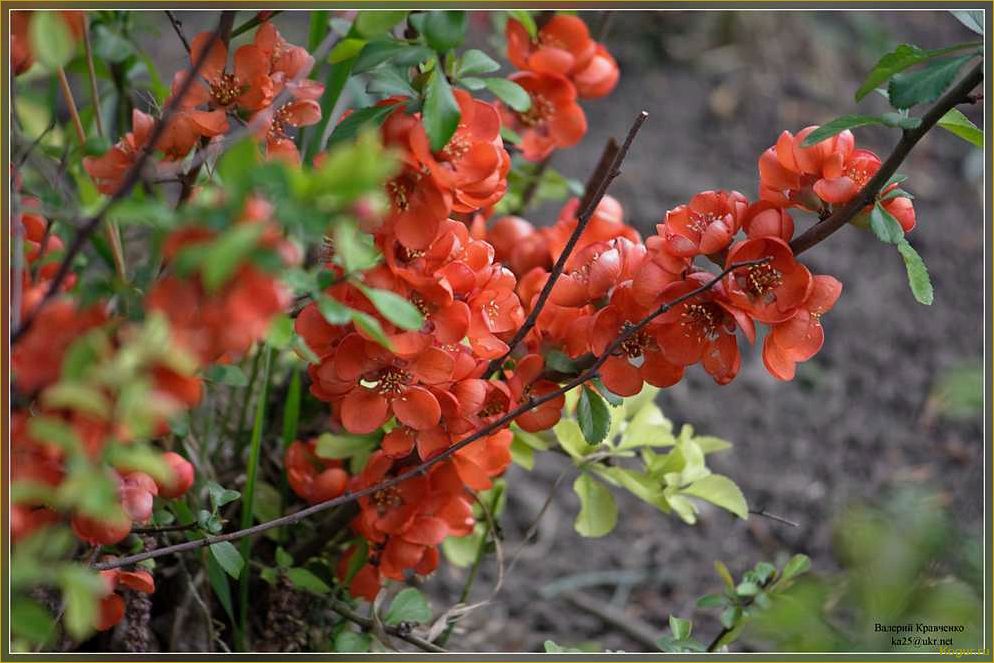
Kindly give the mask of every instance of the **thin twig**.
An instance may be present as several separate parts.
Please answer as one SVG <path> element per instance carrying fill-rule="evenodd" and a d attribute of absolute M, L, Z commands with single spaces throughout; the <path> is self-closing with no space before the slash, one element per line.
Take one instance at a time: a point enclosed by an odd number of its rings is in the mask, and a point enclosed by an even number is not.
<path fill-rule="evenodd" d="M 383 625 L 387 633 L 417 647 L 423 651 L 435 653 L 447 653 L 445 649 L 410 633 L 396 626 Z M 372 629 L 374 625 L 373 620 L 355 613 L 341 601 L 332 599 L 331 609 L 344 618 L 367 630 Z"/>
<path fill-rule="evenodd" d="M 577 608 L 597 617 L 606 624 L 623 632 L 637 642 L 647 647 L 652 651 L 658 651 L 659 647 L 657 643 L 659 636 L 656 630 L 642 620 L 613 608 L 605 601 L 600 600 L 578 590 L 569 590 L 563 594 L 567 601 Z"/>
<path fill-rule="evenodd" d="M 749 513 L 753 515 L 757 515 L 763 517 L 794 527 L 799 527 L 798 523 L 778 515 L 767 512 L 765 509 L 759 509 L 755 510 L 750 510 Z"/>
<path fill-rule="evenodd" d="M 709 290 L 720 282 L 729 274 L 739 269 L 765 264 L 770 259 L 763 259 L 733 263 L 702 285 L 660 306 L 639 321 L 625 328 L 607 347 L 588 369 L 557 389 L 532 398 L 434 456 L 384 481 L 355 491 L 350 491 L 330 500 L 316 504 L 296 512 L 243 529 L 225 534 L 195 540 L 119 558 L 111 561 L 98 564 L 93 567 L 101 570 L 128 566 L 149 559 L 200 548 L 222 542 L 238 540 L 279 527 L 295 524 L 313 515 L 386 489 L 417 476 L 424 476 L 431 467 L 449 458 L 458 451 L 508 425 L 515 419 L 543 404 L 559 397 L 597 376 L 599 368 L 622 347 L 627 340 L 641 331 L 656 318 L 678 305 Z"/>
<path fill-rule="evenodd" d="M 132 534 L 146 534 L 151 535 L 163 533 L 183 531 L 194 529 L 199 525 L 196 523 L 188 523 L 186 524 L 176 524 L 153 527 L 134 527 L 130 530 Z"/>
<path fill-rule="evenodd" d="M 165 12 L 174 30 L 181 41 L 187 53 L 191 53 L 191 48 L 182 28 L 182 22 L 176 17 L 172 11 L 166 10 Z"/>
<path fill-rule="evenodd" d="M 99 210 L 80 226 L 66 250 L 58 270 L 41 300 L 13 333 L 11 337 L 11 344 L 16 344 L 32 326 L 41 310 L 55 297 L 71 271 L 72 263 L 98 228 L 111 207 L 128 195 L 141 178 L 143 169 L 150 158 L 155 148 L 187 94 L 206 61 L 212 45 L 223 31 L 224 23 L 233 21 L 233 15 L 225 11 L 207 46 L 194 63 L 179 89 L 165 109 L 160 120 L 156 124 L 144 148 L 125 175 L 116 191 L 111 195 Z"/>
<path fill-rule="evenodd" d="M 93 105 L 95 122 L 98 136 L 104 137 L 105 133 L 103 124 L 98 87 L 92 48 L 89 30 L 89 21 L 84 12 L 84 20 L 83 39 L 85 56 L 87 65 L 91 96 L 91 102 Z"/>
<path fill-rule="evenodd" d="M 826 219 L 814 225 L 790 243 L 795 256 L 817 244 L 847 224 L 868 205 L 872 204 L 878 194 L 891 178 L 920 139 L 950 110 L 959 104 L 968 100 L 969 94 L 983 79 L 983 61 L 976 64 L 966 76 L 944 94 L 922 117 L 920 125 L 914 129 L 904 130 L 901 138 L 889 156 L 882 164 L 876 174 L 850 202 L 833 213 Z"/>
<path fill-rule="evenodd" d="M 254 16 L 233 30 L 230 35 L 232 39 L 271 19 L 282 12 L 282 10 L 276 10 L 274 11 L 269 11 L 267 16 L 265 19 L 261 19 L 258 13 Z"/>
<path fill-rule="evenodd" d="M 595 193 L 586 205 L 578 212 L 577 225 L 559 256 L 544 286 L 524 323 L 508 343 L 508 350 L 500 357 L 492 360 L 488 365 L 484 375 L 490 375 L 499 368 L 510 355 L 518 344 L 525 338 L 537 322 L 539 316 L 557 280 L 564 270 L 567 261 L 611 183 L 621 172 L 621 166 L 635 138 L 648 116 L 647 111 L 641 111 L 636 117 L 620 150 L 615 156 L 609 169 L 599 181 Z"/>
<path fill-rule="evenodd" d="M 60 88 L 68 109 L 77 138 L 81 147 L 86 143 L 86 135 L 79 115 L 77 106 L 66 74 L 64 68 L 58 67 L 56 72 Z"/>

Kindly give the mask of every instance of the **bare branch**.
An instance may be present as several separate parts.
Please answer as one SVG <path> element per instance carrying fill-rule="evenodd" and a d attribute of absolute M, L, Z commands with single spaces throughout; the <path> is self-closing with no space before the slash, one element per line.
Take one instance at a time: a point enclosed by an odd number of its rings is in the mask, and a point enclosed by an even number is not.
<path fill-rule="evenodd" d="M 610 169 L 599 180 L 594 194 L 580 211 L 577 217 L 577 225 L 556 262 L 551 273 L 526 320 L 508 343 L 508 350 L 504 355 L 491 361 L 486 370 L 485 375 L 489 375 L 498 369 L 513 351 L 517 344 L 523 340 L 535 325 L 542 310 L 551 293 L 555 283 L 564 270 L 567 261 L 611 183 L 621 172 L 621 166 L 635 138 L 648 116 L 647 112 L 641 111 L 635 119 L 621 148 L 612 161 Z"/>

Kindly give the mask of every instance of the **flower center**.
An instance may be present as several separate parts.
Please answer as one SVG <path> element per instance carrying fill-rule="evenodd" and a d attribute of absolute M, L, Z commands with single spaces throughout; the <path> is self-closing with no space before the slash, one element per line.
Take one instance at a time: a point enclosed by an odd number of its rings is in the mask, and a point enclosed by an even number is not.
<path fill-rule="evenodd" d="M 409 299 L 422 315 L 426 317 L 432 313 L 431 309 L 420 293 L 414 292 Z"/>
<path fill-rule="evenodd" d="M 749 267 L 743 283 L 743 288 L 748 294 L 754 298 L 762 298 L 783 283 L 782 273 L 769 263 L 760 264 Z"/>
<path fill-rule="evenodd" d="M 695 338 L 700 341 L 707 340 L 715 340 L 718 336 L 718 325 L 721 318 L 720 306 L 710 302 L 685 304 L 680 325 L 684 328 L 684 334 L 689 338 Z"/>
<path fill-rule="evenodd" d="M 392 508 L 400 507 L 404 502 L 399 491 L 396 487 L 391 486 L 374 492 L 370 497 L 370 500 L 377 510 L 380 515 Z"/>
<path fill-rule="evenodd" d="M 287 138 L 287 131 L 288 127 L 292 126 L 291 113 L 289 108 L 289 104 L 281 107 L 274 113 L 270 124 L 269 133 L 269 139 L 276 141 L 282 140 Z"/>
<path fill-rule="evenodd" d="M 233 73 L 222 73 L 218 78 L 213 81 L 209 85 L 211 97 L 218 106 L 228 106 L 240 95 L 240 86 L 238 80 Z"/>
<path fill-rule="evenodd" d="M 394 367 L 384 369 L 380 372 L 379 379 L 376 387 L 378 392 L 382 395 L 398 395 L 402 392 L 404 387 L 410 382 L 413 376 L 407 371 Z"/>
<path fill-rule="evenodd" d="M 632 359 L 640 357 L 651 341 L 649 336 L 644 330 L 640 330 L 631 336 L 623 341 L 620 347 L 621 351 L 627 356 Z M 630 322 L 625 322 L 621 328 L 620 333 L 624 334 L 635 326 Z"/>
<path fill-rule="evenodd" d="M 471 142 L 466 134 L 467 130 L 465 124 L 460 124 L 447 145 L 441 151 L 440 156 L 444 159 L 450 161 L 458 161 L 468 152 L 471 146 Z"/>
<path fill-rule="evenodd" d="M 709 213 L 705 214 L 692 214 L 690 220 L 690 228 L 698 233 L 704 233 L 710 225 L 722 219 L 723 217 L 713 213 Z"/>
<path fill-rule="evenodd" d="M 872 175 L 867 169 L 851 166 L 845 171 L 845 175 L 850 179 L 861 189 L 871 177 Z"/>
<path fill-rule="evenodd" d="M 531 105 L 528 110 L 517 114 L 519 119 L 525 126 L 532 127 L 541 123 L 554 114 L 555 110 L 553 103 L 540 93 L 531 94 Z"/>

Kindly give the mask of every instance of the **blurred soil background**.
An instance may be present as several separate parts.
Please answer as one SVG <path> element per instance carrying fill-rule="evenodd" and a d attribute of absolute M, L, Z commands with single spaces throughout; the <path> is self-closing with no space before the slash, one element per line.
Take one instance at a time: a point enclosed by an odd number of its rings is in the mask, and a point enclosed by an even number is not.
<path fill-rule="evenodd" d="M 669 614 L 695 619 L 695 635 L 706 643 L 720 628 L 714 612 L 695 609 L 696 597 L 722 590 L 712 562 L 723 559 L 737 576 L 760 560 L 778 561 L 795 552 L 810 555 L 815 572 L 836 570 L 831 531 L 833 520 L 848 503 L 884 498 L 895 485 L 910 483 L 938 488 L 963 536 L 981 537 L 984 481 L 982 414 L 974 408 L 949 411 L 938 394 L 949 381 L 981 402 L 970 378 L 980 368 L 983 349 L 983 161 L 981 151 L 940 129 L 920 143 L 900 170 L 911 178 L 903 186 L 915 195 L 918 227 L 909 238 L 930 267 L 936 302 L 928 308 L 913 300 L 899 254 L 861 230 L 846 228 L 803 256 L 812 272 L 836 275 L 845 285 L 839 304 L 825 317 L 826 347 L 788 383 L 776 382 L 763 368 L 759 347 L 745 351 L 741 373 L 731 385 L 719 388 L 699 367 L 689 370 L 687 380 L 660 395 L 661 408 L 676 424 L 691 423 L 701 434 L 718 435 L 736 446 L 709 459 L 714 470 L 732 477 L 743 489 L 752 507 L 796 522 L 796 527 L 755 515 L 746 523 L 716 509 L 705 509 L 697 526 L 688 526 L 625 493 L 616 492 L 621 514 L 618 528 L 604 539 L 583 539 L 571 525 L 580 505 L 567 480 L 561 483 L 531 543 L 493 601 L 461 622 L 448 646 L 453 650 L 480 652 L 542 652 L 543 642 L 631 651 L 651 650 L 642 639 L 576 605 L 576 594 L 616 616 L 662 635 Z M 937 11 L 611 11 L 604 41 L 621 66 L 621 82 L 611 96 L 585 104 L 590 130 L 581 146 L 558 153 L 551 164 L 570 178 L 586 181 L 608 136 L 622 139 L 638 110 L 651 114 L 610 192 L 624 204 L 627 221 L 648 237 L 667 211 L 704 189 L 738 189 L 753 199 L 758 186 L 757 157 L 786 129 L 793 131 L 849 113 L 885 111 L 886 101 L 873 93 L 857 106 L 852 96 L 877 58 L 899 42 L 932 49 L 976 38 L 948 13 Z M 508 503 L 502 519 L 505 551 L 515 551 L 568 461 L 550 452 L 539 456 L 532 472 L 514 466 L 508 473 Z M 467 571 L 445 563 L 424 586 L 437 613 L 457 602 Z M 186 64 L 165 17 L 156 12 L 157 39 L 148 43 L 164 76 Z M 857 143 L 885 157 L 898 137 L 894 130 L 857 129 Z M 308 13 L 286 11 L 274 20 L 291 40 L 305 41 Z M 469 601 L 489 598 L 499 575 L 491 556 L 482 569 Z M 190 35 L 214 22 L 215 13 L 178 12 Z M 526 215 L 537 224 L 552 223 L 559 206 L 546 204 Z M 596 35 L 606 13 L 581 12 Z M 484 40 L 487 19 L 473 21 L 476 40 Z M 982 123 L 981 108 L 962 108 L 975 122 Z M 796 214 L 799 232 L 813 222 L 810 216 Z"/>

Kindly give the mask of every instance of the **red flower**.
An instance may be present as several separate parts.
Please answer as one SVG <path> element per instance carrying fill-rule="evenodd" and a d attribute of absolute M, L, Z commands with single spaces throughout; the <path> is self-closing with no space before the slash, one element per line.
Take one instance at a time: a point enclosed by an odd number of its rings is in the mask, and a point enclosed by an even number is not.
<path fill-rule="evenodd" d="M 124 176 L 131 168 L 148 141 L 155 121 L 152 117 L 134 108 L 132 114 L 132 131 L 126 134 L 110 150 L 100 157 L 84 157 L 83 166 L 92 179 L 100 192 L 110 195 L 119 189 Z"/>
<path fill-rule="evenodd" d="M 728 384 L 738 372 L 741 362 L 736 335 L 736 328 L 742 329 L 750 343 L 755 342 L 755 327 L 751 318 L 743 311 L 731 305 L 724 297 L 719 285 L 682 302 L 657 318 L 660 325 L 657 337 L 664 356 L 676 365 L 687 366 L 700 362 L 718 384 Z M 714 276 L 707 272 L 695 272 L 685 279 L 667 287 L 662 294 L 661 301 L 672 301 L 698 288 L 708 282 Z"/>
<path fill-rule="evenodd" d="M 194 81 L 184 101 L 191 106 L 207 105 L 214 109 L 236 107 L 249 111 L 259 110 L 270 103 L 275 93 L 273 82 L 270 78 L 270 63 L 266 53 L 255 44 L 249 44 L 239 47 L 234 54 L 234 68 L 232 72 L 227 71 L 228 50 L 224 43 L 210 32 L 198 33 L 191 41 L 190 60 L 193 64 L 201 58 L 204 50 L 210 45 L 210 49 L 200 69 L 198 79 Z M 185 80 L 188 72 L 184 70 L 177 73 L 174 79 L 174 91 Z"/>
<path fill-rule="evenodd" d="M 725 286 L 729 300 L 734 306 L 745 311 L 757 321 L 767 323 L 781 322 L 792 316 L 794 311 L 807 297 L 811 288 L 812 278 L 809 270 L 795 259 L 789 245 L 777 238 L 763 237 L 754 239 L 748 239 L 733 245 L 727 257 L 726 266 L 731 264 L 768 258 L 766 263 L 737 269 L 726 277 Z"/>
<path fill-rule="evenodd" d="M 548 156 L 554 150 L 573 146 L 579 142 L 587 132 L 587 122 L 583 110 L 577 103 L 577 93 L 575 87 L 566 78 L 557 75 L 522 71 L 511 75 L 509 79 L 524 88 L 531 98 L 531 105 L 527 111 L 517 112 L 505 107 L 501 107 L 505 125 L 522 135 L 521 147 L 524 158 L 531 161 L 540 161 Z"/>
<path fill-rule="evenodd" d="M 729 245 L 741 226 L 744 214 L 748 206 L 748 202 L 744 196 L 736 191 L 705 191 L 694 196 L 689 204 L 679 206 L 667 212 L 665 223 L 657 225 L 658 233 L 664 237 L 669 251 L 674 255 L 682 257 L 691 257 L 702 254 L 707 255 L 718 254 Z"/>
<path fill-rule="evenodd" d="M 158 483 L 158 496 L 168 499 L 173 499 L 183 496 L 192 486 L 195 479 L 195 470 L 191 463 L 175 452 L 165 452 L 163 458 L 169 467 L 171 476 L 169 480 Z"/>
<path fill-rule="evenodd" d="M 506 28 L 508 58 L 518 69 L 531 71 L 542 74 L 554 74 L 562 76 L 568 76 L 586 69 L 596 53 L 597 45 L 591 38 L 586 24 L 578 17 L 567 15 L 554 15 L 538 32 L 537 39 L 533 41 L 524 26 L 515 19 L 508 20 Z"/>
<path fill-rule="evenodd" d="M 57 381 L 61 373 L 63 357 L 70 345 L 87 331 L 106 322 L 107 316 L 105 309 L 99 305 L 86 309 L 81 309 L 69 298 L 58 298 L 53 300 L 40 311 L 33 325 L 11 350 L 11 366 L 16 387 L 24 394 L 31 394 Z"/>
<path fill-rule="evenodd" d="M 545 363 L 540 355 L 530 354 L 518 361 L 513 371 L 507 376 L 507 382 L 513 401 L 519 405 L 531 398 L 541 397 L 558 389 L 558 384 L 548 379 L 540 378 Z M 559 421 L 565 401 L 565 395 L 560 395 L 544 403 L 517 417 L 515 421 L 523 430 L 534 432 L 550 429 Z"/>
<path fill-rule="evenodd" d="M 595 55 L 586 67 L 574 74 L 573 81 L 581 98 L 599 98 L 607 95 L 614 89 L 619 79 L 620 74 L 617 62 L 602 44 L 597 44 Z"/>
<path fill-rule="evenodd" d="M 149 594 L 154 593 L 155 589 L 154 579 L 148 571 L 123 571 L 119 569 L 113 569 L 99 572 L 106 585 L 107 594 L 101 599 L 94 625 L 97 630 L 107 630 L 111 628 L 123 619 L 125 608 L 124 600 L 117 590 L 122 589 L 129 589 Z"/>
<path fill-rule="evenodd" d="M 503 196 L 507 188 L 506 177 L 511 165 L 510 157 L 504 148 L 500 132 L 500 115 L 493 105 L 473 98 L 464 90 L 456 89 L 454 93 L 460 108 L 460 120 L 455 133 L 444 148 L 435 154 L 431 154 L 426 135 L 420 131 L 411 134 L 411 145 L 422 164 L 427 165 L 438 182 L 452 191 L 454 212 L 468 213 L 493 205 Z"/>
<path fill-rule="evenodd" d="M 404 113 L 403 108 L 399 107 L 383 124 L 382 133 L 386 146 L 400 148 L 403 168 L 386 186 L 390 207 L 387 219 L 387 227 L 405 247 L 414 250 L 424 249 L 435 239 L 441 222 L 447 218 L 452 209 L 452 194 L 449 188 L 439 183 L 432 174 L 430 167 L 418 158 L 418 153 L 424 154 L 428 141 L 419 118 Z M 414 148 L 418 143 L 422 147 Z"/>
<path fill-rule="evenodd" d="M 916 217 L 914 208 L 911 199 L 901 196 L 889 199 L 882 203 L 884 208 L 897 219 L 905 233 L 911 232 L 916 226 Z"/>
<path fill-rule="evenodd" d="M 249 121 L 260 125 L 265 134 L 266 156 L 282 159 L 293 165 L 300 164 L 300 155 L 295 143 L 289 133 L 290 129 L 316 124 L 321 118 L 321 109 L 319 103 L 312 98 L 298 98 L 281 106 L 277 109 L 268 108 Z M 322 90 L 316 89 L 318 96 Z"/>
<path fill-rule="evenodd" d="M 315 504 L 333 499 L 344 493 L 348 482 L 348 474 L 342 467 L 341 461 L 321 458 L 316 454 L 316 440 L 306 442 L 294 441 L 287 449 L 284 460 L 289 485 L 296 494 L 309 503 Z"/>
<path fill-rule="evenodd" d="M 668 360 L 662 352 L 661 343 L 658 337 L 659 325 L 654 321 L 631 336 L 621 345 L 619 354 L 611 355 L 603 364 L 600 372 L 603 383 L 612 392 L 620 396 L 633 396 L 641 390 L 644 382 L 660 387 L 667 387 L 677 383 L 682 377 L 685 368 Z M 601 356 L 610 344 L 622 333 L 626 332 L 649 313 L 649 309 L 636 304 L 629 284 L 623 284 L 614 291 L 609 305 L 598 311 L 593 320 L 590 349 L 596 355 Z"/>
<path fill-rule="evenodd" d="M 486 232 L 486 240 L 494 247 L 496 260 L 509 267 L 514 274 L 519 278 L 535 267 L 551 268 L 552 264 L 547 238 L 525 219 L 513 216 L 499 218 Z"/>
<path fill-rule="evenodd" d="M 423 430 L 434 426 L 440 421 L 441 411 L 437 399 L 425 386 L 448 382 L 451 378 L 454 363 L 451 356 L 440 348 L 429 347 L 409 358 L 399 358 L 375 343 L 354 334 L 345 338 L 337 348 L 331 367 L 333 371 L 332 379 L 346 384 L 341 405 L 341 418 L 343 426 L 350 432 L 359 434 L 372 432 L 381 426 L 392 414 L 401 422 L 417 430 Z M 318 375 L 326 373 L 322 368 Z"/>
<path fill-rule="evenodd" d="M 790 380 L 794 378 L 796 364 L 808 360 L 819 351 L 824 341 L 824 332 L 820 320 L 822 315 L 831 309 L 841 294 L 842 284 L 832 276 L 818 275 L 813 278 L 813 285 L 807 298 L 798 308 L 793 316 L 782 322 L 774 324 L 764 340 L 763 351 L 763 361 L 769 372 L 775 377 L 782 380 Z"/>
<path fill-rule="evenodd" d="M 855 141 L 851 132 L 847 130 L 809 147 L 802 147 L 803 140 L 818 127 L 811 126 L 804 129 L 795 136 L 784 130 L 774 147 L 767 149 L 759 159 L 760 184 L 760 197 L 781 206 L 798 206 L 817 211 L 823 207 L 817 190 L 832 191 L 838 184 L 828 184 L 832 180 L 840 179 L 847 172 L 846 164 L 853 152 Z"/>
<path fill-rule="evenodd" d="M 743 218 L 742 225 L 749 239 L 761 237 L 775 237 L 787 242 L 792 239 L 794 231 L 794 220 L 785 208 L 779 207 L 768 201 L 762 200 L 749 206 Z"/>

